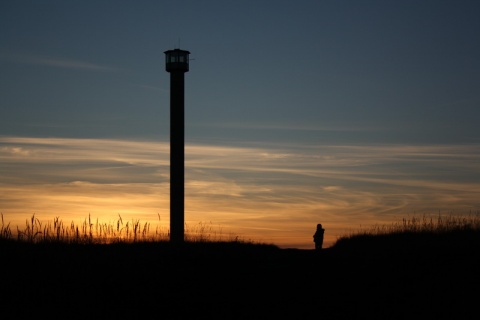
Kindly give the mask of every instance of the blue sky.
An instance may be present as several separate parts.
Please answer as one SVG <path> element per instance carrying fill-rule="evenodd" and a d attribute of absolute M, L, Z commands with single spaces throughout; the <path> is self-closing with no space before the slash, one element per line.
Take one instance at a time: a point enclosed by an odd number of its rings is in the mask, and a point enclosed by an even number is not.
<path fill-rule="evenodd" d="M 309 248 L 316 223 L 324 223 L 329 244 L 346 229 L 382 222 L 395 221 L 415 212 L 479 211 L 480 207 L 480 135 L 477 122 L 480 117 L 480 26 L 478 1 L 181 1 L 4 1 L 0 3 L 0 183 L 0 211 L 11 220 L 37 213 L 42 217 L 63 216 L 66 220 L 81 215 L 115 216 L 118 212 L 145 219 L 160 212 L 168 221 L 169 74 L 165 70 L 163 51 L 180 47 L 191 52 L 190 71 L 185 75 L 186 145 L 186 221 L 210 221 L 245 236 L 294 247 Z"/>

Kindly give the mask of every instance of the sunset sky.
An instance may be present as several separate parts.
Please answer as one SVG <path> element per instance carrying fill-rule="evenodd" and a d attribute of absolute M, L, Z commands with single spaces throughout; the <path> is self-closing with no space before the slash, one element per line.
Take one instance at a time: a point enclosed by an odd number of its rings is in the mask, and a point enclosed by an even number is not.
<path fill-rule="evenodd" d="M 480 213 L 480 0 L 416 0 L 176 1 L 114 0 L 55 1 L 1 0 L 0 5 L 0 210 L 5 220 L 22 227 L 33 214 L 44 222 L 59 216 L 65 222 L 91 217 L 106 221 L 137 219 L 169 227 L 169 75 L 165 70 L 164 51 L 176 48 L 191 51 L 190 71 L 185 74 L 186 178 L 185 218 L 188 229 L 205 222 L 225 233 L 286 248 L 313 249 L 312 237 L 318 222 L 325 226 L 325 247 L 332 245 L 337 237 L 363 227 L 396 222 L 413 215 Z"/>

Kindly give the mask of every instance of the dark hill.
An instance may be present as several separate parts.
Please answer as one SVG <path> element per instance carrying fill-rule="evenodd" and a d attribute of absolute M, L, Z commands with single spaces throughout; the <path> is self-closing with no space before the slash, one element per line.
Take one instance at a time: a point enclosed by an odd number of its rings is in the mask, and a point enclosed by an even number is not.
<path fill-rule="evenodd" d="M 341 242 L 331 248 L 318 252 L 311 250 L 282 249 L 268 245 L 233 243 L 188 243 L 179 248 L 166 243 L 147 243 L 104 245 L 28 244 L 8 241 L 0 243 L 1 311 L 2 319 L 28 319 L 34 317 L 64 319 L 327 319 L 472 319 L 478 316 L 478 296 L 480 261 L 478 234 L 468 236 L 468 242 L 453 235 L 435 238 L 431 235 L 425 238 L 403 237 L 364 238 Z M 455 238 L 456 244 L 449 243 Z"/>

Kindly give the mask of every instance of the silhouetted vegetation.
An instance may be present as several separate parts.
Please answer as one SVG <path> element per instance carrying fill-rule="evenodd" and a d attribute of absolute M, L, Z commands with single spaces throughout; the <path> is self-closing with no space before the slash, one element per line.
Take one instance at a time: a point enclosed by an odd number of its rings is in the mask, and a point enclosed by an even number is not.
<path fill-rule="evenodd" d="M 424 215 L 421 217 L 414 216 L 409 219 L 404 218 L 401 222 L 394 223 L 390 225 L 376 225 L 368 229 L 358 230 L 352 233 L 338 238 L 332 249 L 338 251 L 359 255 L 364 255 L 368 253 L 386 255 L 399 256 L 412 255 L 419 252 L 426 255 L 439 253 L 446 254 L 451 254 L 463 252 L 465 250 L 480 250 L 480 213 L 468 215 Z"/>
<path fill-rule="evenodd" d="M 71 223 L 65 224 L 59 217 L 55 217 L 52 221 L 43 222 L 33 214 L 30 219 L 26 220 L 24 228 L 16 226 L 16 230 L 12 231 L 10 224 L 5 222 L 3 214 L 1 214 L 0 240 L 7 241 L 14 241 L 29 243 L 52 243 L 75 244 L 104 244 L 125 243 L 154 242 L 160 243 L 169 241 L 169 231 L 159 226 L 155 226 L 155 230 L 151 230 L 151 224 L 147 222 L 141 223 L 139 219 L 124 222 L 120 214 L 116 222 L 111 223 L 99 222 L 99 219 L 92 220 L 90 215 L 80 224 Z M 212 242 L 220 243 L 225 242 L 248 243 L 255 243 L 251 240 L 246 240 L 236 235 L 223 233 L 222 228 L 216 228 L 210 223 L 201 222 L 192 226 L 186 225 L 185 232 L 185 241 L 197 243 Z"/>
<path fill-rule="evenodd" d="M 473 319 L 478 312 L 475 291 L 480 283 L 480 233 L 479 214 L 469 216 L 430 216 L 416 217 L 388 226 L 376 226 L 340 237 L 332 247 L 318 251 L 313 250 L 280 249 L 276 246 L 241 240 L 231 235 L 226 237 L 209 225 L 196 226 L 196 235 L 189 230 L 189 240 L 181 246 L 173 246 L 167 240 L 168 232 L 159 231 L 156 239 L 146 235 L 149 227 L 137 221 L 126 223 L 120 220 L 111 227 L 87 220 L 80 226 L 65 225 L 59 220 L 43 224 L 33 216 L 22 229 L 12 232 L 11 225 L 3 221 L 0 230 L 1 313 L 7 319 L 16 318 L 20 319 L 38 316 L 53 305 L 58 318 L 87 319 L 243 319 Z"/>

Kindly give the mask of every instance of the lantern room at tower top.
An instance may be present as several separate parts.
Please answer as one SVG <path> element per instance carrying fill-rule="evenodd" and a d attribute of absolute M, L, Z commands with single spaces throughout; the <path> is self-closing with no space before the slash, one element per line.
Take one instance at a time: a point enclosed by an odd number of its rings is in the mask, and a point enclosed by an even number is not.
<path fill-rule="evenodd" d="M 190 52 L 185 50 L 178 49 L 169 50 L 165 51 L 166 65 L 166 72 L 189 72 L 189 56 Z"/>

